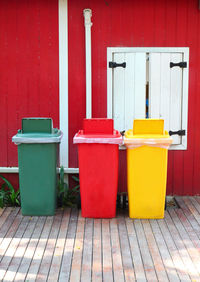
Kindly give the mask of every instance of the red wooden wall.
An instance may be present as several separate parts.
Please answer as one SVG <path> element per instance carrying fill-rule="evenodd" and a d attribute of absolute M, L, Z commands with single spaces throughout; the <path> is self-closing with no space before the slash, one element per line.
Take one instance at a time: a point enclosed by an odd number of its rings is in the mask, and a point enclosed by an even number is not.
<path fill-rule="evenodd" d="M 107 0 L 103 1 L 81 0 L 68 0 L 69 12 L 69 111 L 69 161 L 70 167 L 77 167 L 77 149 L 72 143 L 73 136 L 81 126 L 83 117 L 85 117 L 85 63 L 84 32 L 83 9 L 88 8 L 92 9 L 92 81 L 93 101 L 92 105 L 93 117 L 106 117 L 107 105 L 106 97 L 107 93 L 107 66 L 106 47 L 190 47 L 189 90 L 188 143 L 188 151 L 169 151 L 169 157 L 167 194 L 200 194 L 200 114 L 199 114 L 200 102 L 200 13 L 197 0 L 125 0 Z M 121 156 L 120 168 L 124 168 L 125 164 L 125 156 Z M 120 183 L 121 189 L 125 182 L 121 174 Z M 119 153 L 123 155 L 124 151 Z"/>
<path fill-rule="evenodd" d="M 59 56 L 58 33 L 58 0 L 14 0 L 10 1 L 2 0 L 0 2 L 0 99 L 0 167 L 17 166 L 17 146 L 11 143 L 11 138 L 21 126 L 21 118 L 26 117 L 52 117 L 54 122 L 54 126 L 59 126 Z"/>
<path fill-rule="evenodd" d="M 77 148 L 72 143 L 73 136 L 82 125 L 82 120 L 85 116 L 85 53 L 83 8 L 91 8 L 93 13 L 92 20 L 92 65 L 93 117 L 106 117 L 107 107 L 107 89 L 106 85 L 107 67 L 106 48 L 119 46 L 124 47 L 190 47 L 189 90 L 188 141 L 188 151 L 169 151 L 168 188 L 168 194 L 200 194 L 200 148 L 199 143 L 200 135 L 199 131 L 200 119 L 199 111 L 200 103 L 200 21 L 200 12 L 198 8 L 198 0 L 101 0 L 68 0 L 69 48 L 69 161 L 70 167 L 77 167 Z M 17 147 L 11 143 L 11 138 L 21 126 L 20 122 L 22 117 L 29 116 L 51 116 L 54 121 L 54 126 L 59 126 L 59 60 L 58 37 L 58 0 L 14 0 L 10 1 L 0 0 L 0 105 L 1 109 L 0 122 L 0 166 L 17 166 Z M 120 168 L 123 175 L 120 176 L 120 190 L 125 184 L 125 152 L 120 152 L 121 158 Z"/>

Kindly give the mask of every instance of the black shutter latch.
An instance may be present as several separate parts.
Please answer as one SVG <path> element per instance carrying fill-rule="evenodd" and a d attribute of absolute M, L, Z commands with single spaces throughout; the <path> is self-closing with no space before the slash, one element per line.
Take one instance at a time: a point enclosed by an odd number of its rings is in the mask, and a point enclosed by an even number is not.
<path fill-rule="evenodd" d="M 109 62 L 109 68 L 113 68 L 120 67 L 126 68 L 126 62 L 120 63 L 113 62 Z"/>
<path fill-rule="evenodd" d="M 187 68 L 187 62 L 182 62 L 176 63 L 170 62 L 170 68 L 177 67 L 175 66 L 182 68 Z"/>
<path fill-rule="evenodd" d="M 186 134 L 186 130 L 180 130 L 176 131 L 169 131 L 169 135 L 171 136 L 174 135 L 185 136 Z"/>

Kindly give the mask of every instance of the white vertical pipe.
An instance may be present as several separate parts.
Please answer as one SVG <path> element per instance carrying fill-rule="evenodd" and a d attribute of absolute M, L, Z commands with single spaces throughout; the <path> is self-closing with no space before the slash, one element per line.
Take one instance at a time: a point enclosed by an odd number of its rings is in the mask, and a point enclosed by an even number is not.
<path fill-rule="evenodd" d="M 66 168 L 68 168 L 68 23 L 68 15 L 67 0 L 59 0 L 59 106 L 60 124 L 60 128 L 63 133 L 63 137 L 60 146 L 60 164 Z"/>
<path fill-rule="evenodd" d="M 85 22 L 85 45 L 86 63 L 86 118 L 91 118 L 92 116 L 92 87 L 91 68 L 91 25 L 92 27 L 91 19 L 92 13 L 91 9 L 84 9 L 83 13 Z"/>

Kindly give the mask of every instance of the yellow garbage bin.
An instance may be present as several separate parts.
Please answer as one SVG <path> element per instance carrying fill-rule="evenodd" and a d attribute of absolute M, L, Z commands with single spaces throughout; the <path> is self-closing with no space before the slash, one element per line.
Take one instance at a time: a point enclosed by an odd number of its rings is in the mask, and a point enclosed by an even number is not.
<path fill-rule="evenodd" d="M 125 132 L 124 142 L 127 149 L 127 178 L 128 190 L 129 212 L 130 218 L 164 218 L 164 211 L 166 190 L 167 168 L 168 149 L 172 141 L 172 140 L 167 131 L 164 131 L 164 120 L 160 119 L 139 119 L 134 121 L 133 128 Z"/>

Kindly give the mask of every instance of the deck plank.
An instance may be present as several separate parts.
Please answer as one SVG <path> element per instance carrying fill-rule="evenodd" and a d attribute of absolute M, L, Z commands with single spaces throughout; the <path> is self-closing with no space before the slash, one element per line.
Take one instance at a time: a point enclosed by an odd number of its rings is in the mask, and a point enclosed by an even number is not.
<path fill-rule="evenodd" d="M 58 236 L 54 253 L 52 261 L 50 270 L 48 276 L 48 280 L 46 281 L 53 281 L 51 282 L 58 281 L 60 267 L 62 260 L 63 251 L 65 243 L 67 232 L 70 214 L 70 210 L 69 208 L 65 210 L 63 215 L 59 233 Z"/>
<path fill-rule="evenodd" d="M 159 250 L 154 237 L 149 221 L 144 219 L 142 220 L 141 220 L 146 238 L 150 252 L 155 268 L 157 275 L 159 281 L 169 281 L 166 272 L 165 267 L 162 260 Z"/>
<path fill-rule="evenodd" d="M 113 272 L 112 259 L 111 250 L 110 231 L 110 220 L 108 219 L 102 219 L 102 259 L 103 263 L 102 267 L 103 267 L 102 271 L 103 275 L 103 281 L 108 282 L 114 281 L 113 280 Z"/>
<path fill-rule="evenodd" d="M 32 260 L 26 277 L 26 280 L 30 282 L 31 281 L 35 281 L 42 259 L 46 246 L 49 236 L 50 231 L 53 223 L 53 216 L 48 216 L 45 223 L 43 230 L 39 239 L 38 244 L 36 249 Z"/>
<path fill-rule="evenodd" d="M 83 246 L 84 231 L 85 225 L 85 217 L 84 219 L 81 215 L 81 211 L 80 210 L 79 214 L 77 226 L 76 236 L 74 245 L 72 262 L 71 269 L 70 277 L 70 281 L 80 281 L 81 273 L 82 262 Z"/>
<path fill-rule="evenodd" d="M 122 264 L 122 260 L 120 242 L 118 228 L 118 223 L 116 218 L 114 218 L 110 220 L 110 225 L 111 241 L 112 259 L 113 263 L 113 267 L 114 281 L 119 281 L 117 282 L 125 281 L 124 278 L 124 273 Z"/>
<path fill-rule="evenodd" d="M 184 227 L 184 226 L 178 217 L 176 213 L 175 209 L 170 209 L 169 212 L 170 215 L 172 220 L 173 220 L 174 224 L 175 225 L 186 248 L 188 253 L 189 254 L 196 269 L 198 273 L 199 275 L 200 273 L 200 254 L 193 244 L 192 240 L 191 240 L 189 235 Z M 200 279 L 200 277 L 197 278 Z"/>
<path fill-rule="evenodd" d="M 172 237 L 177 248 L 185 266 L 185 269 L 187 269 L 187 272 L 192 280 L 196 280 L 200 278 L 199 277 L 198 272 L 193 263 L 181 237 L 169 214 L 166 210 L 165 217 L 165 222 L 166 222 L 169 229 Z"/>
<path fill-rule="evenodd" d="M 130 248 L 127 231 L 124 217 L 120 216 L 117 220 L 118 221 L 118 225 L 120 242 L 121 249 L 122 263 L 124 271 L 124 276 L 126 281 L 135 281 L 135 276 L 132 259 Z"/>
<path fill-rule="evenodd" d="M 2 215 L 0 217 L 0 228 L 5 224 L 6 220 L 9 216 L 11 213 L 13 209 L 12 207 L 6 207 L 8 208 L 4 208 Z"/>
<path fill-rule="evenodd" d="M 127 217 L 126 218 L 126 224 L 128 235 L 129 242 L 130 246 L 134 268 L 135 273 L 135 277 L 136 281 L 147 281 L 144 269 L 142 258 L 139 245 L 134 227 L 133 222 L 133 220 Z"/>
<path fill-rule="evenodd" d="M 141 220 L 137 219 L 135 220 L 134 221 L 134 226 L 136 231 L 138 243 L 139 243 L 141 253 L 144 266 L 145 274 L 146 272 L 147 281 L 157 281 L 157 276 L 156 274 L 154 265 L 149 251 L 147 242 L 145 236 L 143 228 L 141 222 Z"/>
<path fill-rule="evenodd" d="M 101 224 L 101 219 L 94 219 L 94 223 L 93 228 L 94 226 L 93 235 L 93 252 L 92 271 L 92 281 L 95 282 L 102 282 L 102 240 L 101 231 L 102 233 Z"/>
<path fill-rule="evenodd" d="M 41 281 L 46 281 L 48 276 L 49 271 L 51 266 L 51 263 L 53 255 L 55 248 L 57 238 L 60 228 L 60 226 L 63 214 L 63 210 L 59 209 L 58 209 L 54 217 L 54 219 L 52 227 L 47 243 L 46 247 L 39 269 L 38 273 L 36 277 L 36 280 Z"/>
<path fill-rule="evenodd" d="M 160 220 L 130 219 L 124 211 L 120 213 L 118 217 L 111 219 L 86 219 L 81 217 L 81 212 L 76 209 L 58 209 L 54 217 L 23 217 L 17 208 L 4 208 L 0 217 L 0 281 L 58 281 L 63 282 L 70 281 L 93 282 L 114 281 L 173 281 L 200 281 L 200 197 L 175 197 L 181 208 L 169 207 L 165 213 L 165 218 Z"/>
<path fill-rule="evenodd" d="M 0 208 L 0 218 L 3 213 L 5 208 Z M 1 217 L 0 219 L 1 221 Z"/>
<path fill-rule="evenodd" d="M 46 220 L 46 216 L 45 218 L 44 216 L 39 218 L 36 225 L 35 226 L 34 232 L 33 232 L 31 237 L 30 238 L 28 245 L 24 254 L 16 275 L 14 279 L 17 281 L 25 281 L 26 276 L 34 254 L 36 248 L 42 231 L 44 225 Z"/>
<path fill-rule="evenodd" d="M 189 275 L 187 273 L 185 266 L 177 248 L 175 244 L 164 220 L 165 219 L 162 219 L 158 221 L 158 223 L 160 228 L 164 239 L 168 248 L 169 252 L 171 256 L 176 270 L 178 274 L 181 281 L 190 281 Z"/>
<path fill-rule="evenodd" d="M 162 258 L 169 280 L 175 282 L 180 281 L 180 280 L 177 273 L 172 259 L 167 246 L 165 242 L 164 238 L 162 234 L 157 220 L 150 219 L 149 221 L 151 225 L 154 236 Z"/>
<path fill-rule="evenodd" d="M 196 234 L 197 234 L 197 235 L 200 240 L 200 227 L 192 212 L 187 205 L 184 200 L 185 197 L 176 197 L 176 199 L 178 203 L 181 208 L 181 209 L 187 218 Z"/>
<path fill-rule="evenodd" d="M 200 205 L 198 199 L 198 197 L 194 197 L 190 196 L 191 197 L 188 197 L 194 207 L 197 211 L 200 216 Z"/>
<path fill-rule="evenodd" d="M 7 219 L 4 224 L 0 230 L 0 260 L 5 253 L 20 223 L 22 219 L 22 218 L 21 214 L 18 214 L 20 209 L 16 207 Z"/>
<path fill-rule="evenodd" d="M 200 241 L 196 233 L 188 219 L 184 213 L 182 209 L 176 209 L 175 211 L 179 219 L 183 225 L 188 235 L 192 241 L 194 246 L 195 246 L 196 249 L 199 253 L 200 256 Z"/>
<path fill-rule="evenodd" d="M 4 281 L 13 281 L 18 269 L 25 252 L 31 236 L 34 231 L 35 226 L 38 220 L 38 217 L 27 217 L 29 221 L 29 222 L 23 235 L 21 239 L 11 260 L 9 265 L 5 276 L 3 280 Z M 1 276 L 0 278 L 1 280 Z"/>
<path fill-rule="evenodd" d="M 196 196 L 194 197 L 197 202 L 198 202 L 198 203 L 200 207 L 200 196 Z M 200 212 L 199 211 L 199 213 L 200 213 Z"/>
<path fill-rule="evenodd" d="M 24 217 L 21 222 L 14 236 L 10 242 L 9 247 L 8 246 L 7 250 L 2 250 L 2 254 L 0 258 L 0 279 L 2 280 L 12 259 L 23 235 L 30 220 L 28 217 Z"/>
<path fill-rule="evenodd" d="M 78 215 L 78 211 L 76 209 L 72 209 L 69 221 L 69 223 L 66 241 L 65 243 L 62 261 L 61 265 L 59 278 L 59 282 L 64 282 L 69 281 L 70 275 L 72 258 L 75 239 L 77 226 Z"/>
<path fill-rule="evenodd" d="M 190 197 L 184 197 L 184 201 L 187 206 L 198 223 L 199 225 L 199 229 L 200 227 L 200 215 L 195 207 L 191 201 Z"/>
<path fill-rule="evenodd" d="M 84 282 L 88 282 L 92 280 L 92 256 L 93 238 L 93 219 L 89 218 L 87 218 L 85 222 L 85 229 L 83 246 L 83 257 L 82 262 L 81 277 L 81 281 Z"/>

